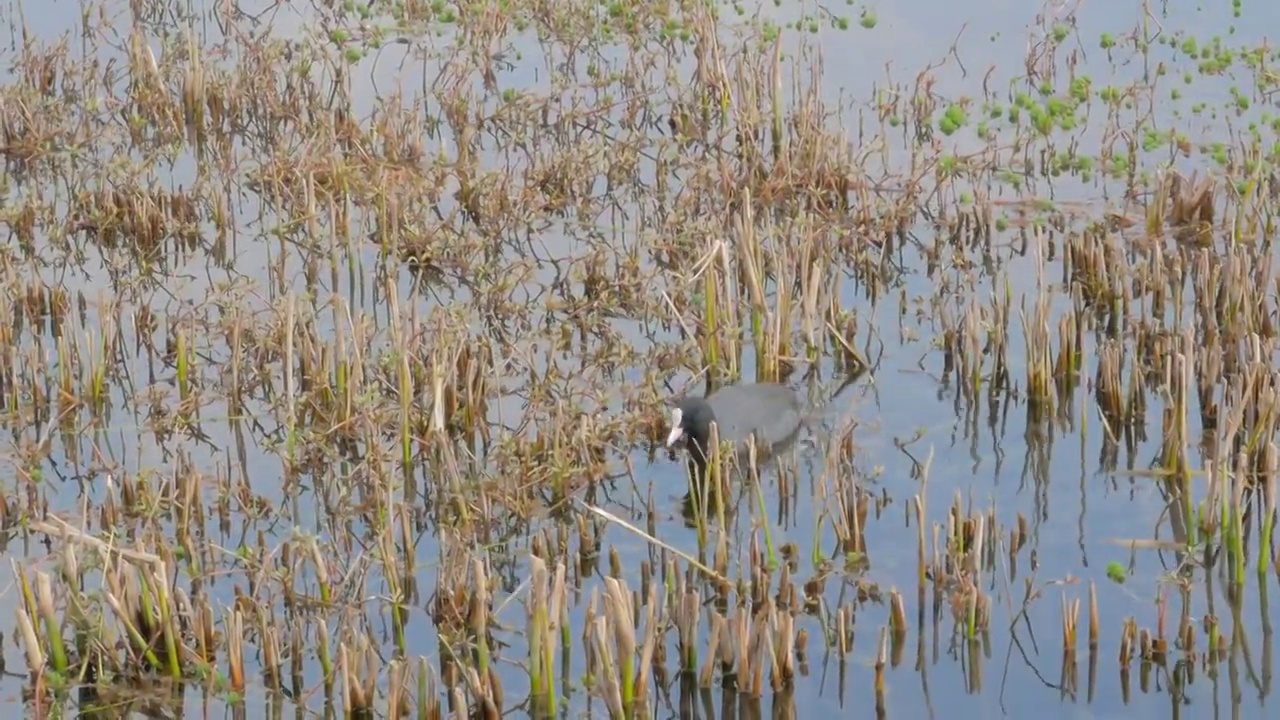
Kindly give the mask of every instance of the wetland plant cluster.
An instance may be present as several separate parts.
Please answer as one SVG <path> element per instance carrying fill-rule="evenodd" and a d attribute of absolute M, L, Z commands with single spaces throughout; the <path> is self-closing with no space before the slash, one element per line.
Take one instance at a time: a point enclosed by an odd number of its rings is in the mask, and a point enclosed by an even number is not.
<path fill-rule="evenodd" d="M 994 636 L 1018 639 L 1045 596 L 1060 601 L 1060 695 L 1091 703 L 1102 671 L 1117 673 L 1125 702 L 1135 666 L 1140 690 L 1181 699 L 1198 674 L 1269 686 L 1277 454 L 1276 277 L 1273 266 L 1280 122 L 1266 112 L 1277 82 L 1275 50 L 1191 38 L 1149 6 L 1132 30 L 1087 39 L 1070 13 L 1042 12 L 1017 74 L 992 67 L 973 94 L 952 93 L 943 80 L 964 70 L 960 43 L 904 80 L 893 72 L 856 100 L 830 94 L 824 54 L 808 34 L 874 31 L 877 20 L 800 15 L 781 23 L 715 3 L 374 2 L 297 4 L 295 21 L 148 2 L 91 4 L 70 33 L 46 37 L 11 18 L 20 41 L 0 93 L 7 241 L 0 255 L 0 396 L 11 437 L 0 524 L 12 561 L 13 637 L 22 650 L 24 703 L 41 718 L 79 706 L 102 716 L 203 696 L 243 714 L 256 697 L 277 717 L 287 702 L 351 716 L 496 718 L 509 711 L 654 718 L 665 703 L 687 716 L 793 716 L 818 664 L 837 673 L 831 703 L 872 702 L 879 717 L 892 711 L 894 683 L 929 688 L 929 668 L 958 657 L 969 693 L 981 694 Z M 718 454 L 690 547 L 674 542 L 669 502 L 681 465 L 660 455 L 672 385 L 706 372 L 713 383 L 856 375 L 872 378 L 908 353 L 953 398 L 959 434 L 973 442 L 1020 426 L 1036 510 L 1026 514 L 938 488 L 930 429 L 871 451 L 858 438 L 868 419 L 841 419 L 803 472 L 798 458 L 739 469 Z M 1153 599 L 1150 611 L 1104 628 L 1097 579 L 1055 575 L 1038 554 L 1053 444 L 1100 436 L 1101 482 L 1150 487 L 1165 500 L 1172 539 L 1125 537 L 1119 547 L 1173 553 L 1177 567 L 1145 587 L 1114 562 L 1107 579 Z M 892 527 L 915 558 L 874 573 Z M 897 483 L 884 483 L 877 451 L 908 458 Z M 1084 691 L 1077 674 L 1082 600 L 1087 602 Z M 1193 99 L 1233 77 L 1225 105 Z"/>

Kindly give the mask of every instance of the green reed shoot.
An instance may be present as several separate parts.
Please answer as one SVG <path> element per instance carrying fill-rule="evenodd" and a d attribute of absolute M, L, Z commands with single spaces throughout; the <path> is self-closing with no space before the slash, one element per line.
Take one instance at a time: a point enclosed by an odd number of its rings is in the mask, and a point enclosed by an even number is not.
<path fill-rule="evenodd" d="M 760 512 L 760 521 L 763 531 L 765 540 L 767 565 L 768 569 L 773 570 L 778 567 L 778 563 L 775 548 L 772 538 L 768 513 L 763 491 L 759 482 L 755 482 L 755 491 L 758 503 L 758 507 Z M 756 464 L 752 458 L 752 465 Z"/>
<path fill-rule="evenodd" d="M 60 629 L 60 622 L 55 610 L 51 579 L 47 573 L 41 571 L 36 573 L 36 594 L 39 610 L 39 615 L 43 624 L 53 669 L 65 677 L 69 664 Z"/>
<path fill-rule="evenodd" d="M 736 292 L 726 291 L 736 286 L 731 279 L 735 277 L 728 243 L 718 242 L 716 256 L 720 263 L 720 274 L 721 282 L 726 289 L 721 305 L 724 317 L 717 327 L 722 328 L 719 337 L 724 349 L 722 359 L 726 364 L 727 376 L 734 379 L 741 377 L 742 351 L 740 317 Z"/>
<path fill-rule="evenodd" d="M 1271 451 L 1268 456 L 1268 466 L 1266 472 L 1266 488 L 1265 492 L 1266 508 L 1262 516 L 1257 565 L 1257 571 L 1260 582 L 1265 582 L 1261 579 L 1266 573 L 1272 561 L 1272 539 L 1276 517 L 1276 496 L 1277 488 L 1275 460 L 1277 455 L 1275 446 L 1271 443 Z"/>
<path fill-rule="evenodd" d="M 176 632 L 177 620 L 173 615 L 174 605 L 165 580 L 168 574 L 164 561 L 160 561 L 142 575 L 142 586 L 147 589 L 145 597 L 154 598 L 166 652 L 170 677 L 175 680 L 181 679 L 183 673 Z"/>
<path fill-rule="evenodd" d="M 317 623 L 316 631 L 318 642 L 317 656 L 321 666 L 323 682 L 326 688 L 331 687 L 335 677 L 335 668 L 330 645 L 330 637 L 326 621 L 322 617 Z"/>
<path fill-rule="evenodd" d="M 117 596 L 117 592 L 107 591 L 104 596 L 107 602 L 111 607 L 117 618 L 123 625 L 131 643 L 140 656 L 144 658 L 149 667 L 157 669 L 163 667 L 152 650 L 148 640 L 132 621 L 128 613 Z"/>
<path fill-rule="evenodd" d="M 71 405 L 75 398 L 72 370 L 73 363 L 69 344 L 65 338 L 60 338 L 57 344 L 59 383 L 60 408 L 64 411 Z"/>
<path fill-rule="evenodd" d="M 708 367 L 715 369 L 720 367 L 720 353 L 719 340 L 722 321 L 719 315 L 719 300 L 717 276 L 714 263 L 709 263 L 704 274 L 704 322 L 703 326 L 706 361 Z"/>
<path fill-rule="evenodd" d="M 710 438 L 713 458 L 709 475 L 712 485 L 712 499 L 715 503 L 716 517 L 720 528 L 724 529 L 726 525 L 726 505 L 729 494 L 727 484 L 729 475 L 736 473 L 738 469 L 735 461 L 736 455 L 729 442 L 722 443 L 720 439 L 717 425 L 714 421 L 711 425 Z M 726 471 L 724 460 L 727 456 L 731 461 L 729 467 Z"/>
<path fill-rule="evenodd" d="M 700 478 L 696 476 L 697 468 L 689 463 L 688 468 L 690 474 L 690 498 L 692 502 L 695 527 L 700 552 L 705 552 L 707 537 L 708 504 L 713 502 L 717 519 L 721 528 L 725 527 L 725 500 L 724 483 L 725 471 L 722 460 L 724 450 L 721 446 L 717 422 L 711 422 L 707 447 L 709 457 L 705 458 L 705 476 Z"/>
<path fill-rule="evenodd" d="M 698 666 L 698 649 L 697 640 L 698 622 L 700 615 L 700 596 L 696 589 L 684 591 L 683 596 L 677 599 L 678 603 L 675 622 L 678 633 L 679 664 L 681 672 L 691 674 L 696 673 Z"/>
<path fill-rule="evenodd" d="M 547 647 L 550 634 L 550 621 L 548 614 L 547 570 L 545 561 L 535 555 L 530 555 L 530 580 L 527 639 L 529 656 L 530 692 L 541 703 L 545 703 L 545 712 L 553 717 L 555 708 L 554 683 L 554 670 L 551 658 L 551 648 Z"/>
<path fill-rule="evenodd" d="M 622 706 L 629 716 L 635 708 L 636 697 L 635 652 L 636 648 L 635 631 L 633 624 L 635 615 L 632 605 L 630 591 L 626 589 L 624 582 L 606 576 L 604 597 L 605 615 L 612 629 L 617 651 L 618 673 Z"/>
<path fill-rule="evenodd" d="M 186 407 L 190 398 L 191 388 L 191 365 L 189 353 L 189 341 L 186 332 L 180 324 L 176 331 L 176 351 L 177 381 L 181 406 Z"/>
<path fill-rule="evenodd" d="M 98 353 L 95 357 L 91 357 L 89 392 L 90 403 L 94 413 L 99 416 L 105 408 L 109 390 L 107 380 L 107 370 L 110 359 L 110 341 L 109 336 L 105 331 L 101 336 L 101 341 L 98 345 Z"/>
<path fill-rule="evenodd" d="M 156 597 L 148 577 L 140 571 L 135 571 L 134 575 L 137 580 L 136 586 L 138 593 L 137 600 L 140 606 L 139 613 L 142 626 L 139 630 L 147 635 L 147 648 L 155 647 L 152 643 L 160 613 Z M 154 665 L 154 669 L 159 670 L 162 665 Z"/>
<path fill-rule="evenodd" d="M 1230 561 L 1230 579 L 1232 583 L 1242 584 L 1245 578 L 1244 521 L 1244 499 L 1245 479 L 1241 468 L 1246 467 L 1242 462 L 1244 453 L 1240 453 L 1232 483 L 1232 495 L 1229 503 L 1224 503 L 1229 516 L 1223 526 L 1227 531 L 1228 556 Z"/>
<path fill-rule="evenodd" d="M 822 549 L 822 538 L 825 521 L 830 512 L 824 507 L 813 514 L 812 530 L 810 548 L 810 562 L 812 568 L 819 568 L 826 559 Z M 831 520 L 838 536 L 840 531 L 837 521 Z"/>
<path fill-rule="evenodd" d="M 307 546 L 314 565 L 320 596 L 321 603 L 327 606 L 332 603 L 332 594 L 327 566 L 316 538 L 312 537 L 307 539 Z"/>
<path fill-rule="evenodd" d="M 31 618 L 35 618 L 39 617 L 38 605 L 34 590 L 27 575 L 26 566 L 18 564 L 17 560 L 11 558 L 11 565 L 15 579 L 18 581 L 23 607 Z"/>

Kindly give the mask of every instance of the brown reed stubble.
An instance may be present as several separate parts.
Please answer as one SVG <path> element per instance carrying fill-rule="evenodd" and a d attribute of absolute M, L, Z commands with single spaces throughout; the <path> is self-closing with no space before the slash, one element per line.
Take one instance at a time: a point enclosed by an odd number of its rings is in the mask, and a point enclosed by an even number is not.
<path fill-rule="evenodd" d="M 28 264 L 5 282 L 24 291 L 31 328 L 4 345 L 13 424 L 42 428 L 20 448 L 24 485 L 3 506 L 37 518 L 51 499 L 41 486 L 41 463 L 56 441 L 84 476 L 111 465 L 110 404 L 166 448 L 185 440 L 171 470 L 123 473 L 94 513 L 102 537 L 135 539 L 203 585 L 191 604 L 211 610 L 192 642 L 204 663 L 224 665 L 237 692 L 250 682 L 243 658 L 259 645 L 270 676 L 281 657 L 319 656 L 326 693 L 336 684 L 349 711 L 369 706 L 372 677 L 367 629 L 384 610 L 398 623 L 417 574 L 411 535 L 445 535 L 435 573 L 434 624 L 463 666 L 448 683 L 455 709 L 500 707 L 483 668 L 490 570 L 474 566 L 477 548 L 514 538 L 541 507 L 596 486 L 609 469 L 607 448 L 631 443 L 661 381 L 676 368 L 716 364 L 740 372 L 745 342 L 754 343 L 759 377 L 781 377 L 793 357 L 860 356 L 858 313 L 835 292 L 842 273 L 856 276 L 868 298 L 882 297 L 918 212 L 964 181 L 989 182 L 998 164 L 995 150 L 967 159 L 945 187 L 933 181 L 936 149 L 918 150 L 889 200 L 862 178 L 875 141 L 853 144 L 817 93 L 819 64 L 784 78 L 781 45 L 722 47 L 703 10 L 693 18 L 704 63 L 693 81 L 662 89 L 640 72 L 660 62 L 659 53 L 639 57 L 615 84 L 616 106 L 584 91 L 580 107 L 521 92 L 492 104 L 490 48 L 505 18 L 501 13 L 468 19 L 479 53 L 451 56 L 431 94 L 441 108 L 433 116 L 393 98 L 363 116 L 301 69 L 326 57 L 318 47 L 245 46 L 240 66 L 213 62 L 188 31 L 174 41 L 184 52 L 156 54 L 140 28 L 130 36 L 124 119 L 99 111 L 101 133 L 79 141 L 101 153 L 130 149 L 162 158 L 175 145 L 201 157 L 212 181 L 191 189 L 155 188 L 155 168 L 107 164 L 89 179 L 50 150 L 80 131 L 50 78 L 84 78 L 65 55 L 28 46 L 29 76 L 9 88 L 6 156 L 14 169 L 72 188 L 72 222 L 59 225 L 52 196 L 37 191 L 6 211 Z M 1269 300 L 1247 289 L 1267 286 L 1265 255 L 1214 247 L 1151 249 L 1137 303 L 1161 293 L 1178 309 L 1175 327 L 1159 312 L 1107 315 L 1106 336 L 1122 344 L 1108 361 L 1110 407 L 1124 372 L 1132 389 L 1177 398 L 1166 435 L 1185 514 L 1240 547 L 1245 497 L 1274 458 L 1269 370 L 1258 365 L 1271 347 Z M 945 596 L 963 633 L 973 638 L 990 604 L 979 581 L 999 536 L 992 513 L 957 505 L 934 534 L 935 616 Z M 149 293 L 193 246 L 230 264 L 253 232 L 237 196 L 256 192 L 275 252 L 266 289 L 226 286 L 178 312 Z M 1095 328 L 1080 302 L 1056 319 L 1038 294 L 1030 314 L 1028 393 L 1070 408 L 1081 335 Z M 39 278 L 41 242 L 69 256 L 84 242 L 124 270 L 119 296 L 146 307 L 130 319 L 120 303 L 100 302 L 101 324 L 67 312 L 76 298 Z M 788 679 L 786 622 L 777 599 L 764 625 L 739 610 L 718 615 L 734 678 L 750 693 Z M 1255 369 L 1218 411 L 1239 416 L 1224 435 L 1207 503 L 1195 508 L 1187 473 L 1189 378 L 1194 376 L 1202 409 L 1242 366 Z M 666 289 L 678 311 L 697 317 L 693 280 L 649 266 L 671 258 L 707 257 L 701 343 L 621 342 L 611 319 L 671 320 L 653 288 Z M 538 276 L 528 256 L 549 254 L 534 237 L 566 218 L 595 217 L 623 202 L 636 206 L 636 226 L 653 229 L 624 250 L 593 237 L 555 258 L 555 277 Z M 198 467 L 192 448 L 217 421 L 221 402 L 250 429 L 247 444 L 279 448 L 286 502 L 272 502 L 272 473 L 249 469 L 243 444 L 225 464 Z M 1118 252 L 1115 232 L 1074 258 L 1082 302 L 1124 305 L 1144 262 Z M 966 388 L 975 391 L 987 372 L 984 344 L 1006 349 L 1011 299 L 964 303 L 957 352 Z M 989 233 L 990 204 L 970 216 L 941 203 L 941 226 L 925 261 L 956 276 L 944 295 L 973 291 L 960 266 Z M 128 630 L 166 630 L 171 603 L 156 588 L 154 601 L 120 602 L 116 628 L 100 627 L 103 648 L 113 628 L 130 637 L 114 668 L 148 664 L 173 672 L 172 631 L 161 653 Z M 1171 190 L 1147 212 L 1146 233 L 1201 245 L 1214 240 L 1215 184 L 1187 199 Z M 831 521 L 842 553 L 872 556 L 864 537 L 870 503 L 853 464 L 840 463 L 828 479 Z M 409 289 L 376 277 L 398 258 L 434 270 L 465 301 L 425 314 L 363 295 L 396 296 Z M 333 540 L 280 541 L 267 523 L 275 512 L 300 523 L 299 488 L 310 483 L 321 498 L 321 522 Z M 920 136 L 932 136 L 938 91 L 928 70 L 879 117 L 904 116 Z M 681 153 L 645 133 L 659 92 L 696 111 L 681 122 Z M 640 365 L 657 369 L 627 396 L 625 415 L 606 414 L 617 370 Z M 87 600 L 83 588 L 54 583 L 34 619 Z M 752 603 L 773 572 L 754 536 L 746 571 Z M 204 586 L 220 573 L 233 573 L 243 587 L 230 610 Z M 521 416 L 492 423 L 492 407 L 506 393 L 522 398 Z M 1058 218 L 1025 234 L 1040 247 L 1056 233 L 1082 235 Z M 109 554 L 114 577 L 167 586 Z M 640 177 L 651 156 L 668 164 L 652 197 Z M 852 605 L 835 609 L 843 657 L 851 643 Z M 371 236 L 384 258 L 375 268 L 348 251 Z M 538 21 L 562 31 L 571 11 L 547 7 Z M 987 397 L 1009 391 L 996 352 Z M 1265 218 L 1261 206 L 1235 201 L 1231 216 Z M 721 535 L 715 567 L 726 575 L 732 558 Z M 212 225 L 220 247 L 200 245 L 201 221 Z M 1130 391 L 1125 426 L 1144 424 Z M 336 329 L 330 337 L 321 320 L 327 292 Z M 818 581 L 804 584 L 816 607 L 826 601 Z M 264 417 L 285 427 L 283 443 L 262 427 Z M 416 129 L 427 126 L 451 138 L 448 147 Z M 594 178 L 608 182 L 611 197 L 593 194 Z M 373 595 L 381 605 L 357 609 L 354 599 Z M 1030 537 L 1021 521 L 1011 555 Z M 521 133 L 532 139 L 524 148 L 502 143 Z"/>

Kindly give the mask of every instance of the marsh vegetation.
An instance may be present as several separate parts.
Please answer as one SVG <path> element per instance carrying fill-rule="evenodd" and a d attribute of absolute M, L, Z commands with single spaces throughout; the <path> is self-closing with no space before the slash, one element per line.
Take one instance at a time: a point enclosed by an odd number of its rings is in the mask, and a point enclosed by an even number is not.
<path fill-rule="evenodd" d="M 89 0 L 73 12 L 10 4 L 8 69 L 0 86 L 4 247 L 0 247 L 0 400 L 8 439 L 0 482 L 0 544 L 11 557 L 3 663 L 14 701 L 33 717 L 200 713 L 382 717 L 792 717 L 820 712 L 935 715 L 1084 709 L 1179 717 L 1184 705 L 1249 717 L 1270 700 L 1273 643 L 1268 594 L 1276 582 L 1277 277 L 1273 249 L 1280 196 L 1280 58 L 1239 3 L 1204 11 L 1142 3 L 1128 15 L 1069 2 L 1019 11 L 1012 42 L 976 9 L 935 46 L 936 23 L 861 6 L 686 1 L 162 3 Z M 709 482 L 690 506 L 685 462 L 666 446 L 671 397 L 740 381 L 783 382 L 823 409 L 822 419 L 767 464 L 712 453 Z"/>

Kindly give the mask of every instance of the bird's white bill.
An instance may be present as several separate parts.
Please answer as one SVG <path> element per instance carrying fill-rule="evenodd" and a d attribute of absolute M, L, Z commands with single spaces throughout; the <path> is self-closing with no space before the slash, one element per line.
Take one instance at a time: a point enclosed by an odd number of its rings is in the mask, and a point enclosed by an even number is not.
<path fill-rule="evenodd" d="M 682 416 L 682 411 L 678 408 L 673 408 L 671 418 L 671 424 L 672 426 L 667 438 L 666 445 L 669 447 L 679 440 L 683 433 L 681 426 Z"/>

